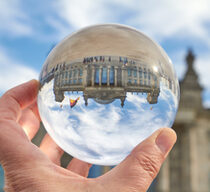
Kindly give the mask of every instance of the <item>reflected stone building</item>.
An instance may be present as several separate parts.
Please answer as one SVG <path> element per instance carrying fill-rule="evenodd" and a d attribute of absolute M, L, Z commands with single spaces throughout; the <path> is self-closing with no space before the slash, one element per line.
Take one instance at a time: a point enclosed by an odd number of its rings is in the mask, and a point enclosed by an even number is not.
<path fill-rule="evenodd" d="M 96 56 L 92 57 L 88 57 L 81 60 L 76 61 L 69 63 L 65 63 L 59 64 L 55 67 L 47 74 L 43 80 L 43 82 L 49 81 L 54 78 L 54 85 L 53 89 L 56 102 L 62 102 L 64 98 L 64 91 L 76 92 L 82 91 L 85 102 L 85 105 L 88 105 L 88 99 L 91 98 L 97 102 L 102 104 L 106 104 L 110 103 L 116 99 L 121 99 L 121 105 L 123 108 L 127 93 L 146 93 L 148 103 L 153 104 L 158 103 L 158 98 L 160 91 L 160 77 L 158 73 L 156 73 L 146 65 L 137 60 L 132 60 L 124 57 L 114 56 Z"/>

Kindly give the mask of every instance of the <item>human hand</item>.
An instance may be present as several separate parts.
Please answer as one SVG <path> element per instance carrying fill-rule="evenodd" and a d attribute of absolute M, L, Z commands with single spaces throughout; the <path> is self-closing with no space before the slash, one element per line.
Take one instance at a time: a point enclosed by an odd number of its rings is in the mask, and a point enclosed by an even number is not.
<path fill-rule="evenodd" d="M 12 89 L 5 93 L 0 99 L 0 162 L 5 172 L 5 191 L 10 192 L 98 192 L 135 192 L 139 191 L 142 192 L 146 191 L 157 174 L 164 160 L 174 144 L 176 140 L 176 134 L 172 129 L 164 128 L 158 130 L 136 147 L 124 161 L 107 173 L 95 179 L 90 179 L 86 178 L 91 164 L 86 163 L 74 158 L 65 169 L 59 166 L 60 159 L 63 153 L 62 149 L 55 144 L 48 134 L 44 138 L 39 148 L 30 142 L 39 129 L 40 119 L 37 108 L 36 100 L 39 84 L 35 79 L 26 83 Z"/>

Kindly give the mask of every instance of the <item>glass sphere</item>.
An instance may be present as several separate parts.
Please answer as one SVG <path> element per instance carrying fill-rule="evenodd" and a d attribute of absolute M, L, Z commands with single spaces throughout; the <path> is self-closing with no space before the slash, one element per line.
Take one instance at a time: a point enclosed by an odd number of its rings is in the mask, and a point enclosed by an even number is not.
<path fill-rule="evenodd" d="M 172 65 L 171 61 L 163 49 L 152 40 L 142 33 L 133 28 L 121 25 L 113 24 L 105 24 L 87 27 L 67 37 L 62 41 L 51 51 L 44 64 L 40 76 L 40 87 L 38 95 L 38 105 L 41 118 L 46 130 L 53 139 L 64 151 L 77 158 L 90 163 L 101 165 L 115 165 L 122 161 L 131 151 L 134 147 L 158 129 L 162 127 L 171 127 L 174 121 L 178 107 L 179 97 L 179 87 L 178 80 Z"/>

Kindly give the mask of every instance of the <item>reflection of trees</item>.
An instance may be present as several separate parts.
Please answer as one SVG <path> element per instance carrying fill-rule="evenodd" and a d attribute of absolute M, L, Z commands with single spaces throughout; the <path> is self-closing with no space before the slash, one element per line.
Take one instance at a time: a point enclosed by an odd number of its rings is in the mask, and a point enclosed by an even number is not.
<path fill-rule="evenodd" d="M 87 57 L 82 60 L 74 62 L 58 64 L 45 76 L 41 80 L 42 85 L 47 82 L 54 78 L 54 88 L 55 100 L 58 102 L 62 102 L 64 98 L 64 91 L 82 91 L 84 96 L 85 104 L 88 105 L 88 98 L 92 98 L 99 103 L 109 103 L 116 99 L 121 99 L 121 104 L 123 107 L 127 92 L 136 93 L 147 93 L 147 101 L 151 104 L 157 103 L 160 90 L 160 78 L 158 74 L 153 72 L 149 65 L 142 63 L 138 60 L 129 59 L 125 57 L 111 56 L 96 56 L 94 57 Z"/>

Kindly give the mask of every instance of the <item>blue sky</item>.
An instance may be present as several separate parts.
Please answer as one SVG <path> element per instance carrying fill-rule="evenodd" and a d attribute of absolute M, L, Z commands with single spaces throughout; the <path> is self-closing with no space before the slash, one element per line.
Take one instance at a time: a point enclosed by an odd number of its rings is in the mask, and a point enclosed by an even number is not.
<path fill-rule="evenodd" d="M 38 78 L 39 73 L 48 53 L 52 47 L 67 35 L 85 26 L 100 23 L 119 23 L 129 25 L 138 29 L 145 33 L 152 38 L 162 46 L 171 58 L 180 79 L 185 71 L 185 65 L 184 58 L 188 48 L 192 47 L 197 57 L 195 67 L 200 77 L 200 83 L 205 87 L 204 96 L 204 106 L 210 106 L 210 77 L 209 73 L 210 69 L 210 15 L 209 10 L 210 4 L 210 0 L 169 0 L 161 0 L 157 1 L 153 0 L 60 0 L 50 0 L 40 1 L 30 0 L 26 1 L 20 0 L 0 0 L 0 7 L 0 94 L 14 86 L 32 78 Z"/>

